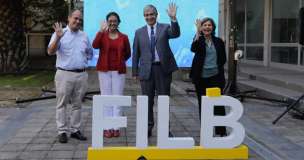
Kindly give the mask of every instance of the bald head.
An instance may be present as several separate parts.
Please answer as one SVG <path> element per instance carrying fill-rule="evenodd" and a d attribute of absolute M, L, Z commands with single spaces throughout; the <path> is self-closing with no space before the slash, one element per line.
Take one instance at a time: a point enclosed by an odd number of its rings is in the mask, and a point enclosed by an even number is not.
<path fill-rule="evenodd" d="M 80 12 L 82 14 L 80 10 L 78 9 L 74 9 L 70 11 L 69 16 L 73 16 L 71 15 L 76 11 Z"/>

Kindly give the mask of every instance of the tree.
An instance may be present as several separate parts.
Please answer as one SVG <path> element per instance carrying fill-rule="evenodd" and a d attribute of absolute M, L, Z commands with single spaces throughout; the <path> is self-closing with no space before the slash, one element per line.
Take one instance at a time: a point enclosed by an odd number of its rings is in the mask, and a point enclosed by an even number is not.
<path fill-rule="evenodd" d="M 46 30 L 53 31 L 52 25 L 56 22 L 60 22 L 67 23 L 68 9 L 68 2 L 67 2 L 63 0 L 23 0 L 23 12 L 25 15 L 29 15 L 31 18 L 31 29 L 33 29 L 39 25 L 42 25 L 43 30 Z M 26 25 L 24 22 L 24 26 Z"/>
<path fill-rule="evenodd" d="M 26 21 L 21 19 L 26 18 L 25 14 L 31 16 L 31 26 L 30 30 L 41 24 L 41 30 L 46 30 L 53 31 L 52 26 L 55 22 L 67 22 L 68 10 L 68 3 L 62 0 L 0 0 L 0 71 L 6 75 L 16 75 L 26 73 L 27 69 L 28 61 L 28 56 L 25 51 L 25 42 L 24 33 L 28 32 L 26 25 Z"/>
<path fill-rule="evenodd" d="M 22 16 L 22 0 L 15 0 L 11 1 L 5 0 L 0 0 L 0 7 L 1 5 L 0 12 L 0 70 L 5 74 L 18 74 L 26 72 L 26 67 L 28 62 L 27 60 L 27 56 L 25 53 L 25 46 L 23 33 Z"/>

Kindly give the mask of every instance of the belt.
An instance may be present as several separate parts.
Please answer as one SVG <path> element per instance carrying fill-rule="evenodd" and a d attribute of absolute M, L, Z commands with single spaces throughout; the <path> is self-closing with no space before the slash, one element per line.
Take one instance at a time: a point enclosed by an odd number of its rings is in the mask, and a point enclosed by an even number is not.
<path fill-rule="evenodd" d="M 85 72 L 87 70 L 85 69 L 79 69 L 69 70 L 63 69 L 59 67 L 56 69 L 60 70 L 72 72 Z"/>
<path fill-rule="evenodd" d="M 152 65 L 161 65 L 161 63 L 159 62 L 152 62 Z"/>

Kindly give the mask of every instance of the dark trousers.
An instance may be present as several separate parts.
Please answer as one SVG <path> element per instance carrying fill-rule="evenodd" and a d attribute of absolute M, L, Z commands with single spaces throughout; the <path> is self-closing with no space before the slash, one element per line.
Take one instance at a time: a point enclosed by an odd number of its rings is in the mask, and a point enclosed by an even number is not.
<path fill-rule="evenodd" d="M 221 89 L 221 93 L 222 95 L 223 88 L 218 87 L 221 86 L 220 83 L 220 78 L 218 74 L 216 75 L 211 77 L 205 78 L 201 78 L 199 84 L 196 84 L 195 86 L 198 99 L 199 109 L 199 117 L 201 122 L 201 96 L 205 96 L 206 94 L 206 88 L 212 88 L 217 87 Z M 219 115 L 224 116 L 226 115 L 225 111 L 225 107 L 223 106 L 215 106 L 214 109 L 214 115 Z M 215 134 L 220 135 L 225 135 L 226 133 L 226 127 L 224 126 L 216 126 L 215 129 Z"/>
<path fill-rule="evenodd" d="M 152 131 L 154 125 L 154 121 L 153 108 L 154 102 L 155 90 L 157 91 L 157 95 L 166 95 L 170 96 L 170 85 L 172 81 L 172 73 L 166 74 L 164 73 L 162 68 L 161 65 L 152 65 L 151 68 L 151 72 L 150 77 L 148 80 L 144 80 L 140 81 L 142 90 L 142 95 L 147 95 L 148 97 L 148 131 Z"/>

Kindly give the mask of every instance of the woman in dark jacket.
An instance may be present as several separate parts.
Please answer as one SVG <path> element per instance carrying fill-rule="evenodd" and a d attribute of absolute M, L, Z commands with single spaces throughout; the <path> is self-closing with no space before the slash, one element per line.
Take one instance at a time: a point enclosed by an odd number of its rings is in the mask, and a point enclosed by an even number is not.
<path fill-rule="evenodd" d="M 189 77 L 192 79 L 193 84 L 195 84 L 196 91 L 198 99 L 199 107 L 199 116 L 201 121 L 201 96 L 206 96 L 206 88 L 211 88 L 216 87 L 220 88 L 222 94 L 225 84 L 224 69 L 224 65 L 226 61 L 226 57 L 225 46 L 223 40 L 215 36 L 215 32 L 216 26 L 212 18 L 206 18 L 201 21 L 198 19 L 196 20 L 197 32 L 195 36 L 194 40 L 191 46 L 191 51 L 195 53 Z M 215 126 L 215 134 L 219 135 L 223 137 L 227 136 L 226 130 L 226 126 Z M 216 106 L 214 109 L 214 115 L 220 115 L 225 116 L 225 110 L 224 106 Z"/>

